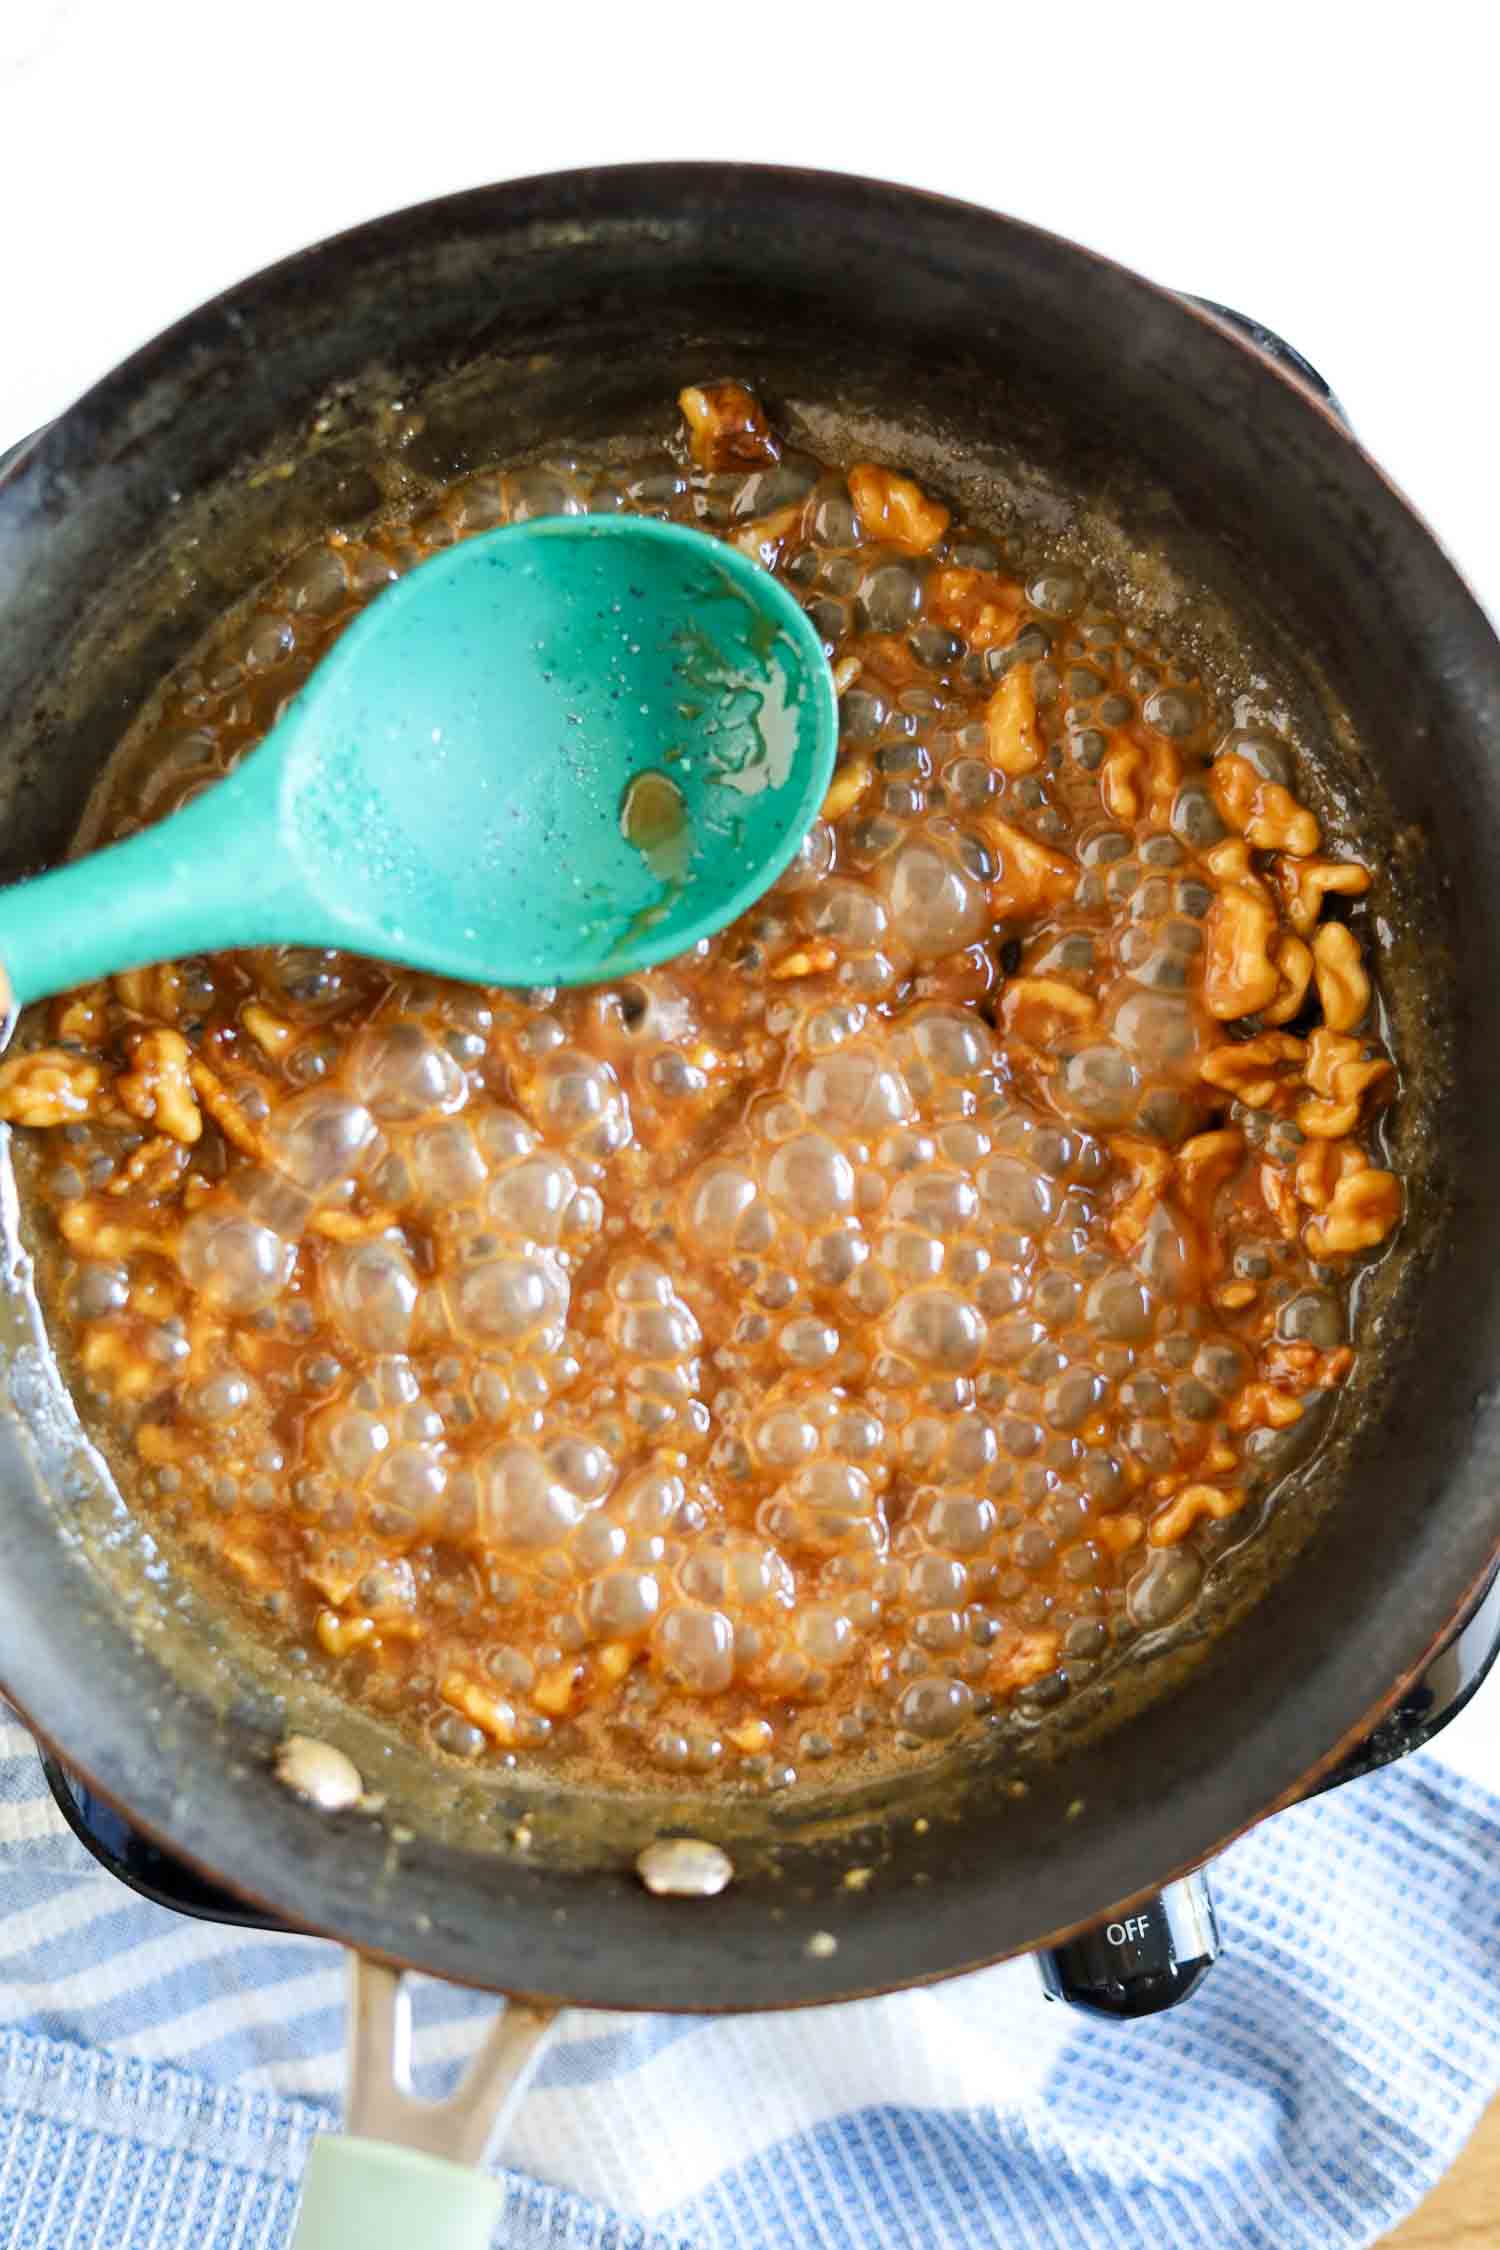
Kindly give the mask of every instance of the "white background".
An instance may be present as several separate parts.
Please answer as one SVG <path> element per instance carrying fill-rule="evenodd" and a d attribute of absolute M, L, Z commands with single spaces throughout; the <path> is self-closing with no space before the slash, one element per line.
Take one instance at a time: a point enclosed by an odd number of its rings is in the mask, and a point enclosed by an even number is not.
<path fill-rule="evenodd" d="M 285 252 L 384 209 L 492 179 L 581 164 L 670 157 L 800 162 L 894 177 L 994 205 L 1090 244 L 1165 282 L 1248 310 L 1292 340 L 1334 384 L 1364 440 L 1429 519 L 1492 612 L 1500 618 L 1500 440 L 1496 433 L 1500 174 L 1490 12 L 1473 0 L 1430 0 L 1421 8 L 1328 0 L 1018 8 L 984 0 L 813 0 L 784 4 L 509 5 L 507 0 L 298 0 L 0 0 L 0 447 L 46 420 L 121 356 L 202 298 Z M 1445 1739 L 1446 1750 L 1500 1786 L 1500 1684 Z"/>

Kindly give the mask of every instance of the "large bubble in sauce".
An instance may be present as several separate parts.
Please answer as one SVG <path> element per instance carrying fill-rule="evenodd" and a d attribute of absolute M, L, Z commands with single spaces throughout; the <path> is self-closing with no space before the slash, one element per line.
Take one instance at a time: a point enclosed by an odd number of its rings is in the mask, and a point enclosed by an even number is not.
<path fill-rule="evenodd" d="M 915 1115 L 912 1093 L 902 1073 L 871 1045 L 854 1045 L 837 1048 L 801 1066 L 793 1083 L 808 1116 L 835 1129 L 878 1133 Z"/>
<path fill-rule="evenodd" d="M 567 1315 L 570 1293 L 567 1277 L 554 1259 L 539 1251 L 520 1254 L 506 1253 L 480 1257 L 462 1267 L 447 1285 L 448 1301 L 459 1329 L 478 1338 L 515 1347 L 530 1339 L 561 1341 L 561 1325 Z"/>
<path fill-rule="evenodd" d="M 499 1446 L 483 1465 L 482 1522 L 486 1536 L 495 1543 L 509 1547 L 540 1550 L 560 1545 L 580 1522 L 584 1511 L 582 1501 L 557 1477 L 543 1456 L 527 1444 L 515 1443 Z"/>
<path fill-rule="evenodd" d="M 400 1244 L 384 1237 L 366 1243 L 332 1245 L 324 1254 L 321 1271 L 325 1302 L 333 1323 L 355 1348 L 372 1353 L 403 1352 L 409 1338 L 418 1295 L 417 1279 L 408 1256 Z"/>
<path fill-rule="evenodd" d="M 399 1019 L 370 1026 L 355 1042 L 350 1061 L 350 1082 L 355 1092 L 377 1119 L 393 1122 L 413 1122 L 459 1109 L 467 1098 L 466 1076 L 456 1060 L 417 1023 Z"/>
<path fill-rule="evenodd" d="M 315 1088 L 288 1101 L 274 1112 L 266 1128 L 265 1145 L 270 1164 L 314 1198 L 322 1197 L 345 1180 L 358 1174 L 372 1153 L 378 1130 L 368 1108 L 333 1089 Z"/>
<path fill-rule="evenodd" d="M 540 1074 L 539 1100 L 542 1125 L 549 1134 L 595 1158 L 606 1158 L 625 1146 L 633 1136 L 629 1110 L 615 1073 L 607 1062 L 578 1050 L 562 1048 L 549 1056 Z"/>
<path fill-rule="evenodd" d="M 180 1231 L 177 1248 L 178 1261 L 184 1280 L 210 1303 L 232 1313 L 250 1313 L 273 1302 L 287 1286 L 295 1266 L 296 1248 L 254 1218 L 221 1205 L 211 1204 L 189 1218 Z"/>
<path fill-rule="evenodd" d="M 533 1242 L 550 1246 L 558 1242 L 577 1189 L 574 1173 L 562 1158 L 541 1151 L 509 1168 L 492 1184 L 486 1202 L 487 1214 L 495 1224 Z"/>
<path fill-rule="evenodd" d="M 958 860 L 935 841 L 914 837 L 897 852 L 885 877 L 894 934 L 917 959 L 937 958 L 975 943 L 988 929 L 989 917 L 985 887 L 968 874 Z"/>

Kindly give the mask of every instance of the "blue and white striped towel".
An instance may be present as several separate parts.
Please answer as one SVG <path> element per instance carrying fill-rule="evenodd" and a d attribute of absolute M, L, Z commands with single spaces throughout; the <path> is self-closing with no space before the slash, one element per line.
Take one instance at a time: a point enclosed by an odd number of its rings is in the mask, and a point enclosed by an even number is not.
<path fill-rule="evenodd" d="M 1123 2030 L 1044 2004 L 1030 1963 L 1013 1964 L 919 1993 L 837 2009 L 723 2021 L 574 2014 L 544 2061 L 510 2133 L 505 2250 L 1117 2250 L 1287 2250 L 1372 2243 L 1436 2182 L 1500 2080 L 1500 1802 L 1424 1757 L 1279 1818 L 1226 1854 L 1215 1882 L 1228 1955 L 1185 2010 Z M 52 1810 L 27 1736 L 0 1725 L 0 2245 L 15 2250 L 270 2250 L 287 2239 L 309 2138 L 335 2120 L 342 2067 L 343 1967 L 331 1945 L 192 1924 L 145 1904 L 98 1871 Z M 417 2001 L 418 2087 L 436 2094 L 471 2051 L 492 2001 L 426 1984 Z"/>

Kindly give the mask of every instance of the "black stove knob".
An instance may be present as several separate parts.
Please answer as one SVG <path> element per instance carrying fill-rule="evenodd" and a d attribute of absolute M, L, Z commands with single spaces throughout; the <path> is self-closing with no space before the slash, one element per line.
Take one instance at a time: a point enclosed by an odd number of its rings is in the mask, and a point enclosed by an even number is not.
<path fill-rule="evenodd" d="M 1197 1988 L 1219 1955 L 1220 1943 L 1207 1878 L 1201 1871 L 1170 1884 L 1139 1907 L 1095 1925 L 1061 1946 L 1036 1955 L 1046 1996 L 1115 2020 L 1136 2020 L 1179 2004 Z"/>

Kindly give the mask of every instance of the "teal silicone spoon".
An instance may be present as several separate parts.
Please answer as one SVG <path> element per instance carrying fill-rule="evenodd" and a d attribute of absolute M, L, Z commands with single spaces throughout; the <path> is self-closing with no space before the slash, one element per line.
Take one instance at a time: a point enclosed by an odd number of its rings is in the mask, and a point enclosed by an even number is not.
<path fill-rule="evenodd" d="M 381 594 L 343 633 L 262 743 L 223 781 L 143 833 L 0 892 L 0 959 L 17 1006 L 123 969 L 209 950 L 278 943 L 339 947 L 473 982 L 519 986 L 584 983 L 626 974 L 685 950 L 741 913 L 787 866 L 827 790 L 837 743 L 836 696 L 820 641 L 794 597 L 757 564 L 701 532 L 644 518 L 548 518 L 479 535 L 431 558 Z"/>

